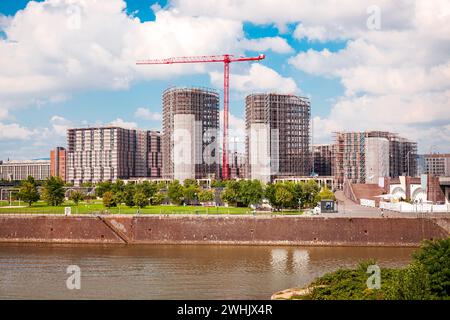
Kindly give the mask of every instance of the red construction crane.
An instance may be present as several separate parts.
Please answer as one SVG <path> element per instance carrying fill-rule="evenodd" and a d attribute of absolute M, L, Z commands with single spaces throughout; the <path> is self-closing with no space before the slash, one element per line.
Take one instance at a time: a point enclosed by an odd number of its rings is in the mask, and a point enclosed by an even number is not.
<path fill-rule="evenodd" d="M 235 57 L 232 55 L 226 54 L 224 55 L 202 56 L 181 57 L 177 57 L 162 59 L 143 60 L 137 61 L 137 65 L 166 64 L 178 64 L 201 63 L 215 63 L 220 62 L 224 63 L 224 105 L 223 142 L 222 165 L 222 179 L 229 179 L 228 154 L 228 128 L 229 106 L 229 64 L 232 62 L 255 61 L 263 60 L 265 56 L 263 53 L 256 57 Z"/>

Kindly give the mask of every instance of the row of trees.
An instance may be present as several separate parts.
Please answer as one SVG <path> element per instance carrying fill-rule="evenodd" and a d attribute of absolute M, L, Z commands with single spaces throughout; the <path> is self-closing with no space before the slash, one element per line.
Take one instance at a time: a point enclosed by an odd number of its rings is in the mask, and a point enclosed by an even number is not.
<path fill-rule="evenodd" d="M 148 205 L 158 205 L 164 202 L 170 202 L 175 205 L 188 204 L 194 204 L 215 201 L 215 190 L 224 188 L 221 194 L 221 200 L 233 206 L 247 206 L 260 203 L 265 197 L 275 209 L 314 207 L 321 199 L 334 199 L 334 194 L 327 188 L 321 189 L 315 181 L 310 181 L 302 183 L 287 182 L 263 185 L 259 180 L 226 181 L 209 190 L 201 188 L 194 179 L 187 179 L 181 184 L 177 179 L 168 184 L 145 181 L 139 184 L 125 184 L 121 179 L 113 183 L 108 181 L 97 184 L 95 191 L 96 196 L 103 198 L 103 202 L 106 207 L 113 207 L 123 203 L 130 207 L 138 206 L 142 208 Z M 39 194 L 36 181 L 32 177 L 28 177 L 20 185 L 19 198 L 30 205 L 42 199 L 52 206 L 57 206 L 63 204 L 65 196 L 64 183 L 59 177 L 49 177 L 42 185 L 42 195 Z M 76 205 L 87 198 L 87 195 L 80 191 L 72 191 L 69 197 Z"/>
<path fill-rule="evenodd" d="M 235 206 L 248 206 L 252 204 L 257 204 L 261 202 L 264 197 L 268 200 L 272 207 L 283 210 L 285 208 L 314 207 L 321 199 L 334 199 L 334 194 L 326 187 L 321 190 L 320 186 L 316 182 L 312 180 L 305 182 L 296 183 L 292 182 L 283 182 L 268 184 L 264 187 L 260 181 L 256 180 L 244 180 L 240 181 L 228 181 L 222 196 L 223 201 Z"/>
<path fill-rule="evenodd" d="M 34 203 L 40 200 L 41 198 L 51 206 L 57 206 L 63 203 L 65 197 L 64 182 L 61 178 L 57 177 L 51 177 L 45 180 L 42 186 L 42 196 L 38 190 L 38 185 L 33 177 L 29 176 L 26 180 L 22 181 L 19 191 L 18 197 L 30 206 Z"/>
<path fill-rule="evenodd" d="M 122 180 L 118 180 L 114 183 L 110 182 L 103 182 L 98 184 L 96 188 L 96 195 L 103 198 L 103 202 L 106 207 L 113 207 L 123 203 L 130 207 L 137 206 L 141 208 L 150 205 L 158 205 L 168 200 L 172 203 L 177 205 L 184 204 L 195 204 L 199 202 L 208 202 L 213 201 L 215 196 L 213 191 L 209 190 L 204 190 L 198 185 L 196 180 L 190 179 L 186 179 L 182 185 L 177 179 L 172 182 L 167 186 L 165 184 L 146 181 L 139 184 L 124 184 Z"/>

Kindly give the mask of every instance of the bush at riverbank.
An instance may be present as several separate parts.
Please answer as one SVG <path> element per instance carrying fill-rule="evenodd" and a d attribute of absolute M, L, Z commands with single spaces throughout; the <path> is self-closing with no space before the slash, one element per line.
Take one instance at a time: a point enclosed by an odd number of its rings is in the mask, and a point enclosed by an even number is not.
<path fill-rule="evenodd" d="M 370 265 L 376 265 L 370 261 L 362 263 L 355 269 L 341 269 L 318 278 L 306 289 L 294 291 L 290 296 L 291 299 L 334 300 L 423 300 L 450 299 L 450 238 L 442 240 L 424 242 L 420 250 L 413 255 L 413 261 L 405 268 L 401 269 L 381 268 L 379 289 L 368 289 L 367 281 L 371 274 L 367 272 Z"/>

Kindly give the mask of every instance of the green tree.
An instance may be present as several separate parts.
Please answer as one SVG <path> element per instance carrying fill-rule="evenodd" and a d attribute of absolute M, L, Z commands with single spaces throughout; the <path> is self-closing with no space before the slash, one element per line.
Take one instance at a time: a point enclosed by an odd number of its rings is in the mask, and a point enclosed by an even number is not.
<path fill-rule="evenodd" d="M 229 204 L 230 205 L 236 206 L 239 200 L 240 186 L 239 182 L 234 180 L 231 180 L 226 182 L 226 186 L 224 191 L 222 192 L 221 196 L 222 200 Z"/>
<path fill-rule="evenodd" d="M 139 190 L 135 193 L 134 198 L 134 203 L 140 208 L 142 208 L 148 205 L 149 201 L 146 195 L 142 190 Z"/>
<path fill-rule="evenodd" d="M 133 184 L 127 184 L 124 189 L 123 196 L 123 201 L 127 206 L 131 208 L 131 207 L 135 206 L 134 197 L 134 196 L 136 192 L 136 186 Z"/>
<path fill-rule="evenodd" d="M 196 180 L 194 179 L 185 179 L 183 182 L 183 186 L 187 187 L 190 186 L 198 186 L 198 184 Z"/>
<path fill-rule="evenodd" d="M 85 194 L 83 192 L 79 191 L 74 191 L 70 193 L 69 199 L 73 201 L 76 204 L 74 205 L 78 205 L 81 200 L 82 202 L 85 198 Z"/>
<path fill-rule="evenodd" d="M 214 179 L 214 180 L 211 181 L 211 187 L 214 188 L 222 188 L 226 187 L 226 182 L 224 181 L 219 181 Z"/>
<path fill-rule="evenodd" d="M 123 192 L 124 190 L 125 184 L 123 180 L 119 179 L 117 179 L 114 184 L 113 182 L 111 185 L 110 191 L 114 192 L 112 193 L 114 194 L 118 194 L 116 193 Z"/>
<path fill-rule="evenodd" d="M 148 181 L 144 181 L 139 187 L 140 187 L 147 197 L 147 198 L 151 198 L 152 197 L 158 192 L 159 188 L 157 183 Z"/>
<path fill-rule="evenodd" d="M 20 188 L 19 193 L 18 195 L 21 200 L 27 203 L 28 203 L 29 207 L 31 207 L 32 203 L 37 202 L 40 198 L 39 192 L 38 192 L 37 188 L 36 183 L 33 177 L 29 176 L 28 177 L 28 178 L 22 182 Z"/>
<path fill-rule="evenodd" d="M 65 196 L 64 185 L 64 181 L 59 177 L 55 177 L 53 176 L 46 179 L 43 185 L 43 189 L 42 193 L 43 199 L 49 204 L 47 205 L 56 206 L 61 205 L 64 201 Z"/>
<path fill-rule="evenodd" d="M 244 180 L 239 182 L 239 199 L 245 207 L 251 204 L 258 204 L 262 199 L 264 195 L 264 190 L 262 185 L 259 180 Z"/>
<path fill-rule="evenodd" d="M 117 205 L 116 201 L 114 197 L 114 195 L 111 191 L 107 191 L 103 193 L 102 202 L 103 200 L 103 205 L 107 208 L 116 207 Z"/>
<path fill-rule="evenodd" d="M 85 188 L 89 188 L 93 187 L 93 186 L 92 182 L 83 182 L 80 186 Z"/>
<path fill-rule="evenodd" d="M 425 241 L 422 246 L 421 250 L 413 255 L 413 258 L 415 262 L 422 265 L 424 270 L 428 277 L 430 291 L 432 296 L 437 298 L 450 297 L 450 237 L 442 240 L 429 241 Z"/>
<path fill-rule="evenodd" d="M 162 192 L 157 192 L 155 195 L 150 198 L 150 201 L 151 205 L 158 205 L 162 204 L 166 197 Z"/>
<path fill-rule="evenodd" d="M 199 191 L 198 198 L 200 202 L 209 202 L 214 201 L 215 196 L 213 191 L 208 190 L 204 190 L 200 192 Z"/>
<path fill-rule="evenodd" d="M 318 201 L 323 200 L 335 200 L 335 196 L 333 192 L 325 186 L 325 187 L 321 188 L 323 189 L 318 193 Z"/>
<path fill-rule="evenodd" d="M 182 203 L 183 199 L 183 187 L 179 182 L 178 180 L 174 180 L 169 184 L 168 189 L 168 193 L 167 193 L 170 200 L 173 204 L 179 205 Z"/>
<path fill-rule="evenodd" d="M 189 204 L 191 204 L 198 199 L 198 194 L 200 191 L 199 186 L 198 188 L 197 184 L 188 184 L 183 187 L 183 196 L 185 201 Z"/>
<path fill-rule="evenodd" d="M 118 191 L 114 193 L 114 196 L 116 200 L 117 205 L 119 205 L 125 202 L 126 198 L 125 193 L 125 191 Z"/>
<path fill-rule="evenodd" d="M 265 189 L 264 192 L 264 196 L 269 202 L 272 207 L 277 208 L 279 207 L 279 203 L 278 205 L 275 195 L 276 184 L 270 183 L 268 184 L 267 184 Z"/>
<path fill-rule="evenodd" d="M 318 200 L 317 196 L 320 191 L 320 187 L 317 183 L 317 182 L 313 180 L 310 180 L 305 183 L 302 184 L 303 193 L 303 199 L 302 203 L 303 203 L 307 206 L 311 207 L 315 207 Z"/>
<path fill-rule="evenodd" d="M 276 183 L 275 192 L 275 198 L 277 203 L 281 206 L 281 210 L 283 211 L 283 208 L 287 206 L 292 203 L 293 199 L 293 195 L 288 185 L 281 183 L 277 184 Z"/>
<path fill-rule="evenodd" d="M 103 194 L 108 191 L 112 191 L 112 182 L 108 181 L 104 181 L 97 184 L 96 187 L 95 192 L 97 197 L 103 197 Z"/>

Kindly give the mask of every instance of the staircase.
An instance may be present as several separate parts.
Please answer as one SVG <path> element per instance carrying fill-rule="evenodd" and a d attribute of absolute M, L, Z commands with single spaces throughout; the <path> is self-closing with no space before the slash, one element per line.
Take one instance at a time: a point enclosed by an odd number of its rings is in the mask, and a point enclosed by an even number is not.
<path fill-rule="evenodd" d="M 345 180 L 343 190 L 346 197 L 354 202 L 359 204 L 361 198 L 362 199 L 375 200 L 378 205 L 380 199 L 375 196 L 378 196 L 384 194 L 384 188 L 379 187 L 377 184 L 353 184 Z"/>

